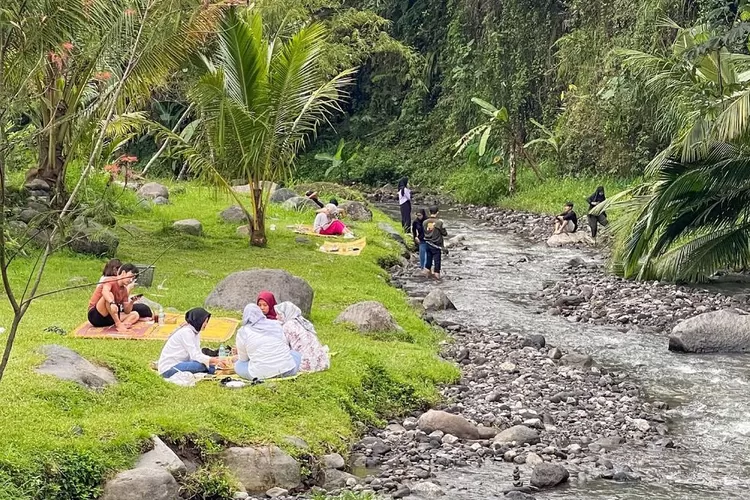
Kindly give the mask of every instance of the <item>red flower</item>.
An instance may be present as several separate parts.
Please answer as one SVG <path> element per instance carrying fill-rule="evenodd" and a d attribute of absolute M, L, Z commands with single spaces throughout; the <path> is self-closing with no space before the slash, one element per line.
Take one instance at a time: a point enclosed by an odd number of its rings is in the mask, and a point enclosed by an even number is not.
<path fill-rule="evenodd" d="M 71 42 L 63 42 L 61 46 L 64 50 L 70 52 L 74 47 L 73 43 Z"/>
<path fill-rule="evenodd" d="M 111 72 L 107 71 L 103 71 L 99 72 L 94 75 L 94 79 L 102 81 L 106 81 L 110 80 L 112 76 Z"/>

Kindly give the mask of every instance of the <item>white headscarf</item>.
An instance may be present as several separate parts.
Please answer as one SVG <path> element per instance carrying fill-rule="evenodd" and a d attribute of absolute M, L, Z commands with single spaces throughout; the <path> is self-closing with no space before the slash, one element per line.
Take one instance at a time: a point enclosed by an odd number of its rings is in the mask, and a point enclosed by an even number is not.
<path fill-rule="evenodd" d="M 275 306 L 276 313 L 281 316 L 282 323 L 286 323 L 291 321 L 295 321 L 301 325 L 306 330 L 314 334 L 316 334 L 315 328 L 311 322 L 302 316 L 301 309 L 291 302 L 285 301 Z"/>
<path fill-rule="evenodd" d="M 267 318 L 256 304 L 251 303 L 246 306 L 243 312 L 243 317 L 241 325 L 243 328 L 245 327 L 256 333 L 276 336 L 283 335 L 283 331 L 279 322 Z"/>

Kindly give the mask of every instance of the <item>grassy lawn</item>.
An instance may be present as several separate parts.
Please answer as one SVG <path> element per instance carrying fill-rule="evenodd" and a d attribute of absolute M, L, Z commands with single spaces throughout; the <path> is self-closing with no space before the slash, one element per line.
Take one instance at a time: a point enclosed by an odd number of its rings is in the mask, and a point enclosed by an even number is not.
<path fill-rule="evenodd" d="M 91 289 L 71 290 L 35 301 L 21 326 L 8 370 L 0 385 L 0 498 L 90 498 L 102 477 L 131 465 L 149 436 L 154 433 L 174 440 L 189 439 L 209 455 L 225 443 L 277 443 L 285 447 L 284 436 L 294 435 L 305 439 L 315 452 L 343 448 L 356 435 L 355 421 L 373 422 L 380 416 L 437 399 L 435 384 L 457 378 L 458 370 L 436 358 L 438 334 L 419 319 L 406 303 L 404 293 L 387 285 L 387 273 L 378 266 L 378 259 L 392 259 L 397 253 L 396 245 L 375 228 L 386 216 L 376 213 L 373 223 L 356 223 L 355 232 L 366 235 L 369 243 L 360 257 L 331 256 L 317 251 L 316 245 L 295 243 L 295 234 L 284 228 L 291 223 L 312 223 L 313 213 L 286 212 L 277 206 L 269 207 L 267 226 L 275 224 L 266 249 L 249 248 L 247 239 L 235 235 L 235 226 L 221 222 L 217 213 L 233 203 L 229 198 L 202 187 L 183 183 L 169 206 L 137 209 L 134 195 L 128 193 L 119 201 L 127 213 L 118 216 L 119 259 L 148 265 L 167 247 L 171 249 L 157 262 L 153 288 L 140 290 L 153 300 L 182 311 L 201 305 L 214 286 L 231 272 L 253 268 L 281 268 L 307 280 L 315 291 L 312 319 L 323 342 L 335 353 L 330 371 L 300 376 L 297 380 L 230 391 L 208 381 L 193 388 L 180 388 L 163 381 L 148 365 L 158 358 L 162 342 L 76 339 L 43 331 L 52 324 L 69 332 L 84 321 Z M 43 359 L 37 349 L 43 344 L 62 344 L 93 361 L 111 367 L 120 382 L 98 394 L 33 371 Z M 370 338 L 332 322 L 347 305 L 364 300 L 382 301 L 405 331 L 396 338 Z M 62 252 L 51 259 L 40 291 L 64 287 L 74 276 L 96 281 L 106 260 Z M 191 217 L 202 221 L 205 237 L 194 237 L 172 233 L 171 222 Z M 32 260 L 17 262 L 12 277 L 19 285 L 26 277 Z M 9 327 L 11 312 L 4 298 L 0 303 L 0 326 Z M 240 318 L 240 314 L 212 310 L 216 313 Z"/>

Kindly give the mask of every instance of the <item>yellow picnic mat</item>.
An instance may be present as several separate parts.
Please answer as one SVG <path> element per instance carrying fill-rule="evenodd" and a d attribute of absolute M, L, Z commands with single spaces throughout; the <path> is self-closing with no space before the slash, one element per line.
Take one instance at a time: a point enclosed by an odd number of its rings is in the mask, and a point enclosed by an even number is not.
<path fill-rule="evenodd" d="M 354 241 L 331 241 L 324 242 L 319 249 L 321 252 L 340 255 L 355 256 L 359 256 L 366 245 L 366 238 L 362 238 Z"/>
<path fill-rule="evenodd" d="M 184 313 L 165 313 L 165 324 L 161 327 L 155 321 L 139 322 L 134 325 L 125 333 L 118 332 L 114 326 L 106 327 L 94 327 L 88 321 L 72 332 L 72 336 L 80 338 L 149 340 L 165 340 L 178 328 L 184 323 Z M 205 330 L 201 332 L 201 340 L 207 342 L 225 342 L 233 336 L 239 324 L 239 320 L 212 316 Z"/>
<path fill-rule="evenodd" d="M 313 236 L 328 238 L 334 238 L 339 236 L 333 235 L 323 235 L 315 232 L 312 225 L 296 224 L 298 225 L 291 225 L 286 227 L 292 230 L 293 232 L 306 235 Z"/>

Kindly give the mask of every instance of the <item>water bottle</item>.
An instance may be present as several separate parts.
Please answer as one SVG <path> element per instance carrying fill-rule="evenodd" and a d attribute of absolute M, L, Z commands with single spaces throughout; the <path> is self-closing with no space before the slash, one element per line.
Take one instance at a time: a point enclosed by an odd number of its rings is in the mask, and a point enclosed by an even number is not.
<path fill-rule="evenodd" d="M 219 357 L 222 358 L 228 357 L 228 353 L 226 347 L 223 345 L 225 344 L 221 344 L 219 348 Z"/>
<path fill-rule="evenodd" d="M 163 308 L 160 307 L 159 309 L 158 318 L 158 322 L 159 326 L 163 326 L 165 323 L 165 314 Z"/>

